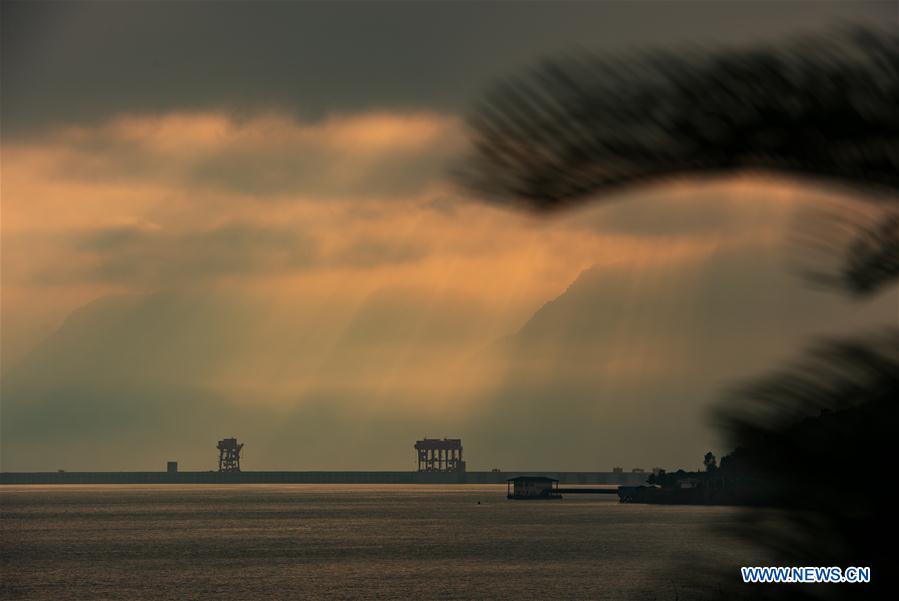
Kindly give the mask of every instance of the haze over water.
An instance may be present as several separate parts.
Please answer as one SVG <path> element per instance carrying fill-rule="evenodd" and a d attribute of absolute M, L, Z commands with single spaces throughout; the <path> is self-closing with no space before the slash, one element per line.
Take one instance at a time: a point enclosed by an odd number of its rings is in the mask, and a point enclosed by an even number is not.
<path fill-rule="evenodd" d="M 4 487 L 0 496 L 2 579 L 0 597 L 7 599 L 244 599 L 517 599 L 521 598 L 622 599 L 700 598 L 715 591 L 691 586 L 697 575 L 676 570 L 679 564 L 691 564 L 695 572 L 708 572 L 711 566 L 761 561 L 759 554 L 712 531 L 737 519 L 734 508 L 621 505 L 614 496 L 569 496 L 561 501 L 519 502 L 505 500 L 505 486 L 441 486 L 309 485 L 196 487 L 164 486 Z"/>

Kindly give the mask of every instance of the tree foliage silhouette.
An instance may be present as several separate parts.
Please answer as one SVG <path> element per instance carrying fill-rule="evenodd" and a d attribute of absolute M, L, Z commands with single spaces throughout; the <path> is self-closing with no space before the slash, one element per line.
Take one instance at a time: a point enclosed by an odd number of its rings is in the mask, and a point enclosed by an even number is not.
<path fill-rule="evenodd" d="M 524 75 L 499 83 L 476 105 L 469 121 L 472 150 L 457 172 L 463 185 L 495 202 L 547 211 L 603 198 L 621 188 L 672 178 L 713 176 L 744 171 L 760 171 L 833 183 L 861 192 L 879 209 L 873 222 L 851 225 L 849 241 L 821 240 L 841 256 L 841 266 L 832 274 L 814 274 L 816 278 L 856 296 L 871 296 L 899 278 L 899 35 L 857 28 L 762 47 L 704 52 L 643 51 L 611 59 L 583 53 L 548 61 Z M 899 382 L 899 330 L 892 324 L 881 333 L 821 343 L 801 363 L 742 388 L 717 415 L 735 451 L 722 459 L 721 470 L 740 473 L 758 483 L 756 502 L 779 508 L 784 522 L 762 524 L 747 512 L 744 534 L 798 565 L 870 565 L 875 575 L 872 587 L 817 589 L 812 594 L 878 596 L 891 589 L 889 569 L 896 559 L 897 518 L 886 490 L 874 484 L 886 480 L 894 450 Z M 809 594 L 789 586 L 773 592 L 773 596 Z"/>
<path fill-rule="evenodd" d="M 839 250 L 844 254 L 844 266 L 826 280 L 860 295 L 875 292 L 899 274 L 899 151 L 899 35 L 854 27 L 830 35 L 801 38 L 787 44 L 706 52 L 699 49 L 643 51 L 612 58 L 582 52 L 547 61 L 527 73 L 498 83 L 476 104 L 468 120 L 472 150 L 456 171 L 462 185 L 495 202 L 545 211 L 598 199 L 622 188 L 677 177 L 705 177 L 743 171 L 761 171 L 838 184 L 863 191 L 884 207 L 880 225 L 858 229 L 854 242 Z"/>
<path fill-rule="evenodd" d="M 628 185 L 681 175 L 704 175 L 739 170 L 762 170 L 816 178 L 871 189 L 899 191 L 899 36 L 854 28 L 835 35 L 804 38 L 785 45 L 713 51 L 647 51 L 611 58 L 583 53 L 547 61 L 527 74 L 500 82 L 477 103 L 469 120 L 473 152 L 458 171 L 463 183 L 499 202 L 519 203 L 542 211 L 573 203 Z"/>

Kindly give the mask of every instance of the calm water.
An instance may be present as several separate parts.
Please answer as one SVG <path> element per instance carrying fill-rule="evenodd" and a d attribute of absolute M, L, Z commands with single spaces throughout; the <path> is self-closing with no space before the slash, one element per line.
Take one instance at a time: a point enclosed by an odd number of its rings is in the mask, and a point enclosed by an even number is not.
<path fill-rule="evenodd" d="M 616 497 L 603 495 L 568 496 L 562 501 L 506 501 L 505 486 L 376 486 L 372 485 L 171 486 L 0 487 L 0 599 L 75 599 L 345 599 L 661 599 L 722 598 L 709 581 L 700 586 L 677 567 L 687 562 L 704 571 L 711 564 L 759 562 L 760 555 L 710 530 L 735 521 L 735 510 L 729 508 L 620 505 Z"/>

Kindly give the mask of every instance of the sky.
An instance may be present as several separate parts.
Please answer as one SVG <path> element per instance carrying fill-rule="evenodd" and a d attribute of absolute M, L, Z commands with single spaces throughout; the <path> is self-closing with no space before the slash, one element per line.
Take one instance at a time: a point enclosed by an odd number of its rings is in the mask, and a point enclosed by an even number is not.
<path fill-rule="evenodd" d="M 852 23 L 895 28 L 896 3 L 590 2 L 477 3 L 3 2 L 0 108 L 0 465 L 3 470 L 161 469 L 167 459 L 198 471 L 215 467 L 217 439 L 233 435 L 246 442 L 244 469 L 413 469 L 413 442 L 420 437 L 462 437 L 469 469 L 593 470 L 698 467 L 705 451 L 727 452 L 708 416 L 730 388 L 796 357 L 810 340 L 896 321 L 895 289 L 861 302 L 812 287 L 799 276 L 798 224 L 823 211 L 866 211 L 865 199 L 801 182 L 744 175 L 653 184 L 546 217 L 494 205 L 459 187 L 450 174 L 467 147 L 465 117 L 488 85 L 557 54 L 579 49 L 612 53 L 641 48 L 718 47 L 766 42 Z"/>

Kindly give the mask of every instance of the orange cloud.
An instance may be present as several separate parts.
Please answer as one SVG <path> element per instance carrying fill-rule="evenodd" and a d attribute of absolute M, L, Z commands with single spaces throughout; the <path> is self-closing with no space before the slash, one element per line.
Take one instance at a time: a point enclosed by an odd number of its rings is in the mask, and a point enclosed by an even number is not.
<path fill-rule="evenodd" d="M 786 218 L 804 196 L 787 184 L 745 180 L 687 184 L 633 193 L 624 203 L 600 204 L 546 220 L 471 201 L 446 181 L 446 165 L 463 142 L 460 123 L 455 117 L 428 113 L 372 113 L 331 117 L 309 124 L 274 113 L 241 118 L 217 112 L 121 116 L 96 126 L 68 127 L 35 139 L 3 145 L 3 311 L 21 331 L 5 341 L 12 357 L 25 351 L 79 304 L 104 294 L 178 288 L 231 290 L 272 299 L 355 306 L 379 290 L 412 288 L 434 299 L 475 298 L 483 313 L 479 333 L 414 373 L 372 375 L 392 392 L 397 382 L 428 388 L 441 364 L 511 332 L 588 267 L 645 274 L 649 291 L 657 273 L 706 260 L 727 247 L 776 244 L 783 236 Z M 619 361 L 608 368 L 620 371 L 631 363 Z"/>

